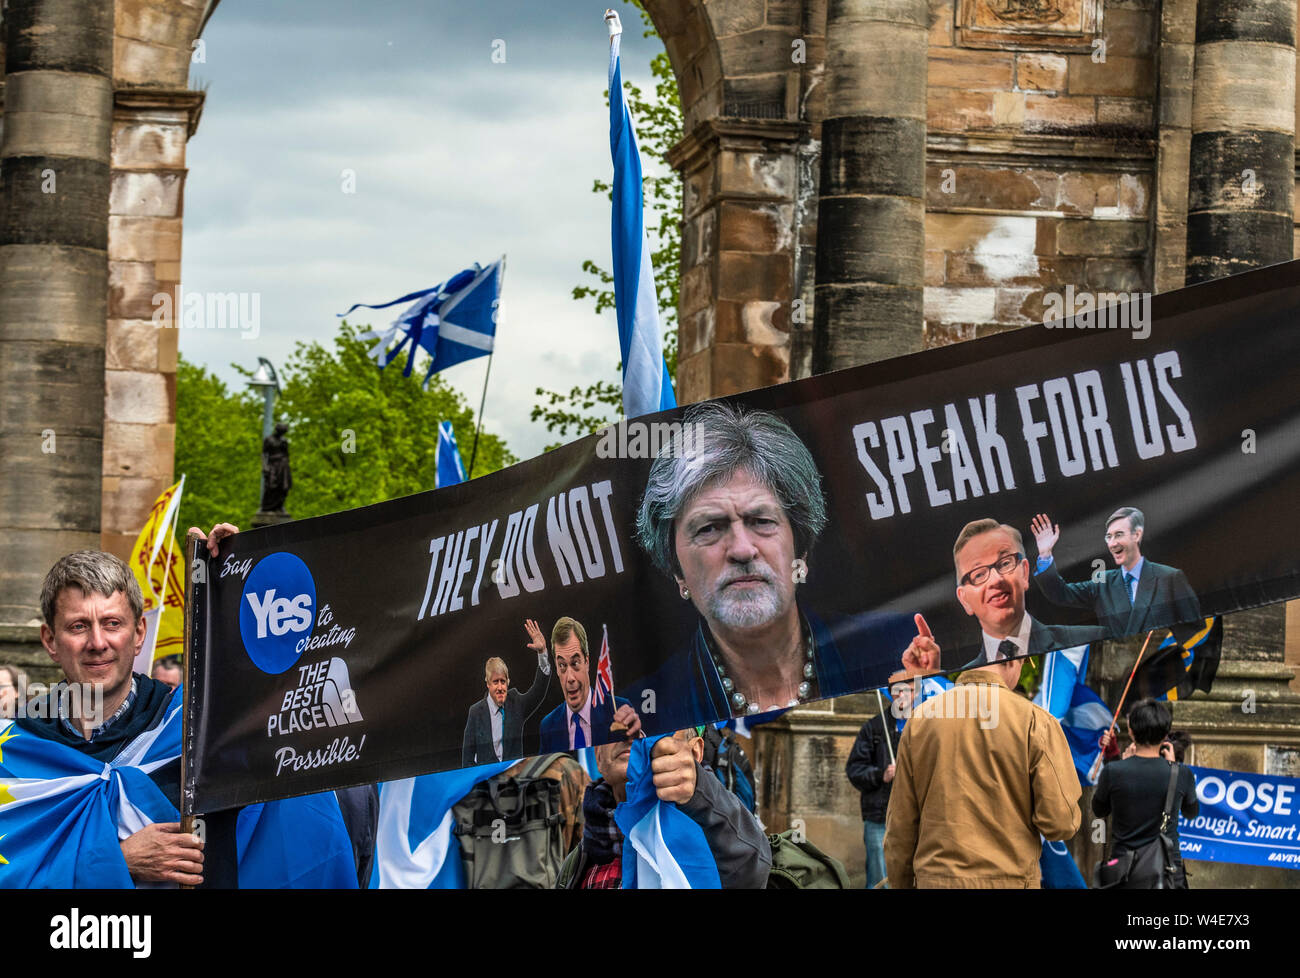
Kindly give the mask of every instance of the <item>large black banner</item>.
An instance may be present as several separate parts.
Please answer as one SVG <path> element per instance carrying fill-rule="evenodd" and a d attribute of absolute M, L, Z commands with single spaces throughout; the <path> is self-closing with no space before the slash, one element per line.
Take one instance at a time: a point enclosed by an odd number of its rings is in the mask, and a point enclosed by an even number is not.
<path fill-rule="evenodd" d="M 945 669 L 1130 634 L 1300 596 L 1300 409 L 1298 402 L 1300 268 L 1295 262 L 1189 289 L 1082 316 L 648 416 L 472 482 L 343 513 L 238 534 L 196 573 L 187 800 L 199 811 L 609 741 L 627 727 L 652 733 L 885 685 L 914 636 L 932 633 Z"/>

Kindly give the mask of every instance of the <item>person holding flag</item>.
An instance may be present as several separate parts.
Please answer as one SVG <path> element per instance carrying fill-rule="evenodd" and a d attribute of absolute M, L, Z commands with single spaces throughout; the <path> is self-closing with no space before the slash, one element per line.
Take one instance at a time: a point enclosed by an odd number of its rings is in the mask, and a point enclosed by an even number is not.
<path fill-rule="evenodd" d="M 314 795 L 203 817 L 201 835 L 182 832 L 179 821 L 182 696 L 165 684 L 131 670 L 146 637 L 142 594 L 130 569 L 115 556 L 98 551 L 81 551 L 62 557 L 46 576 L 41 595 L 41 641 L 66 678 L 24 716 L 0 726 L 0 887 L 107 888 L 201 885 L 209 887 L 356 887 L 356 871 L 352 849 L 334 795 Z M 224 523 L 213 530 L 211 545 L 235 529 Z"/>
<path fill-rule="evenodd" d="M 757 820 L 703 763 L 702 728 L 689 728 L 668 736 L 598 745 L 595 753 L 602 778 L 588 786 L 583 805 L 585 819 L 582 841 L 567 857 L 557 884 L 558 889 L 705 888 L 763 888 L 772 866 L 771 846 Z"/>
<path fill-rule="evenodd" d="M 887 713 L 878 690 L 879 713 L 862 725 L 856 737 L 845 768 L 845 775 L 861 795 L 860 804 L 864 827 L 864 843 L 866 850 L 866 889 L 876 888 L 885 879 L 884 842 L 886 813 L 893 779 L 895 774 L 898 745 L 906 721 L 911 712 L 914 688 L 907 673 L 901 670 L 890 676 L 891 707 Z"/>

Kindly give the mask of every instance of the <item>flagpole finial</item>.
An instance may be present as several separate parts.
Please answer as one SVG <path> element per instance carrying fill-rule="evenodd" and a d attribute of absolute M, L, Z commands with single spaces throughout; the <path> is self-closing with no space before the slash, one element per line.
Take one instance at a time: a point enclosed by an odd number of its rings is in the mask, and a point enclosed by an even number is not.
<path fill-rule="evenodd" d="M 607 8 L 605 12 L 604 19 L 607 25 L 611 39 L 622 34 L 622 25 L 618 14 L 612 9 Z"/>

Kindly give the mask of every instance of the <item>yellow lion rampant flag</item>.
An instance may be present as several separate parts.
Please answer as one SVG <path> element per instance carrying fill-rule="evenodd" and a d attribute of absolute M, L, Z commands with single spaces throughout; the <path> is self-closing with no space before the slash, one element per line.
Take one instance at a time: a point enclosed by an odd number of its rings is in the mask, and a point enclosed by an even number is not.
<path fill-rule="evenodd" d="M 134 671 L 149 675 L 156 660 L 165 656 L 183 654 L 184 600 L 182 550 L 176 545 L 174 536 L 184 482 L 184 475 L 181 480 L 158 497 L 133 548 L 129 562 L 143 593 L 147 628 L 145 642 L 135 660 Z"/>

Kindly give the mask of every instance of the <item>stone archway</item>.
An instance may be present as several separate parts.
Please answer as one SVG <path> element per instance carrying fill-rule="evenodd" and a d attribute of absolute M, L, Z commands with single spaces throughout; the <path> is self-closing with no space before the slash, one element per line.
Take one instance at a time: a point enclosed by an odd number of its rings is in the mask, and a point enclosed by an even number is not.
<path fill-rule="evenodd" d="M 817 13 L 805 12 L 803 0 L 712 0 L 645 0 L 646 8 L 665 45 L 676 74 L 683 107 L 685 139 L 671 152 L 669 162 L 682 173 L 684 186 L 681 296 L 679 310 L 678 397 L 684 402 L 765 386 L 807 373 L 804 334 L 810 328 L 815 230 L 816 141 L 822 37 Z"/>

